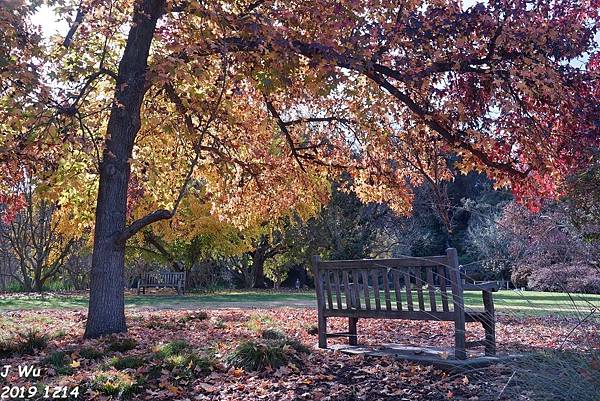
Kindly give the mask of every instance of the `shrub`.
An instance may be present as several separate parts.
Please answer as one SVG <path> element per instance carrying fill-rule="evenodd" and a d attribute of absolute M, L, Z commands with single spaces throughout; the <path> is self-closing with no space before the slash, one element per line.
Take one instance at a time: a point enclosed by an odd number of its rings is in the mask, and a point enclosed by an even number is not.
<path fill-rule="evenodd" d="M 246 324 L 246 327 L 251 330 L 255 332 L 259 332 L 261 331 L 263 326 L 272 324 L 272 319 L 268 316 L 256 315 L 252 315 Z"/>
<path fill-rule="evenodd" d="M 15 340 L 12 338 L 4 338 L 0 339 L 0 358 L 7 358 L 11 356 L 15 351 Z"/>
<path fill-rule="evenodd" d="M 283 338 L 283 339 L 260 341 L 248 341 L 240 343 L 236 349 L 227 357 L 227 363 L 232 366 L 244 369 L 248 371 L 261 371 L 269 367 L 274 369 L 284 365 L 290 362 L 300 362 L 299 353 L 309 353 L 308 348 L 299 342 L 293 339 Z"/>
<path fill-rule="evenodd" d="M 65 375 L 70 374 L 72 370 L 68 363 L 69 363 L 69 359 L 66 352 L 60 351 L 56 351 L 58 352 L 54 352 L 45 358 L 44 362 L 49 365 L 53 367 L 57 373 L 61 375 Z"/>
<path fill-rule="evenodd" d="M 108 350 L 116 352 L 126 352 L 133 349 L 137 346 L 137 341 L 131 338 L 122 338 L 114 337 L 109 340 L 108 346 Z"/>
<path fill-rule="evenodd" d="M 545 267 L 538 268 L 532 270 L 528 280 L 528 287 L 540 291 L 553 291 L 583 293 L 600 293 L 600 270 L 585 264 L 574 263 L 570 264 L 562 263 L 558 263 Z"/>
<path fill-rule="evenodd" d="M 84 348 L 79 351 L 79 355 L 83 358 L 90 360 L 94 360 L 100 358 L 103 354 L 104 353 L 95 348 L 89 347 L 85 347 L 87 348 Z"/>
<path fill-rule="evenodd" d="M 48 343 L 48 336 L 39 332 L 37 329 L 31 329 L 24 333 L 20 333 L 15 337 L 5 338 L 0 340 L 0 357 L 9 357 L 15 354 L 33 354 L 38 351 L 44 349 Z"/>
<path fill-rule="evenodd" d="M 162 361 L 164 367 L 174 372 L 177 376 L 190 377 L 199 374 L 206 374 L 214 370 L 216 363 L 215 359 L 210 355 L 201 355 L 191 349 L 189 344 L 183 340 L 176 340 L 169 343 L 163 344 L 156 349 L 156 355 L 158 359 Z"/>
<path fill-rule="evenodd" d="M 126 373 L 117 371 L 110 371 L 101 373 L 95 376 L 92 382 L 93 387 L 100 392 L 106 395 L 121 397 L 130 395 L 135 391 L 136 381 L 131 376 Z"/>
<path fill-rule="evenodd" d="M 225 328 L 226 327 L 226 323 L 221 319 L 215 319 L 213 324 L 214 328 L 221 329 Z"/>
<path fill-rule="evenodd" d="M 156 350 L 157 356 L 162 359 L 164 359 L 167 357 L 179 354 L 184 350 L 189 348 L 189 344 L 184 340 L 174 340 L 174 341 L 160 345 Z"/>
<path fill-rule="evenodd" d="M 308 327 L 307 328 L 306 330 L 309 335 L 317 335 L 318 333 L 318 326 L 316 325 L 312 325 Z"/>
<path fill-rule="evenodd" d="M 22 354 L 32 354 L 38 351 L 43 349 L 47 346 L 48 342 L 48 338 L 45 334 L 41 334 L 38 330 L 34 329 L 30 329 L 25 333 L 21 333 L 20 332 L 16 351 Z"/>
<path fill-rule="evenodd" d="M 118 370 L 132 369 L 136 369 L 143 365 L 145 361 L 141 358 L 133 356 L 129 356 L 121 358 L 115 357 L 112 357 L 108 364 Z"/>
<path fill-rule="evenodd" d="M 306 354 L 310 353 L 310 349 L 306 346 L 300 342 L 298 340 L 289 338 L 282 339 L 279 343 L 282 347 L 286 347 L 290 348 L 296 352 L 297 353 L 302 353 Z"/>
<path fill-rule="evenodd" d="M 282 348 L 278 346 L 264 343 L 247 341 L 239 344 L 233 352 L 227 358 L 227 363 L 232 366 L 244 369 L 248 371 L 261 371 L 268 367 L 272 368 L 276 368 L 287 363 L 285 354 Z"/>
<path fill-rule="evenodd" d="M 270 340 L 280 340 L 285 338 L 285 334 L 277 330 L 271 329 L 267 329 L 262 331 L 261 336 L 263 339 Z"/>
<path fill-rule="evenodd" d="M 203 311 L 199 311 L 195 313 L 190 313 L 183 316 L 179 319 L 179 323 L 184 323 L 195 320 L 199 321 L 208 319 L 208 315 L 207 312 Z"/>

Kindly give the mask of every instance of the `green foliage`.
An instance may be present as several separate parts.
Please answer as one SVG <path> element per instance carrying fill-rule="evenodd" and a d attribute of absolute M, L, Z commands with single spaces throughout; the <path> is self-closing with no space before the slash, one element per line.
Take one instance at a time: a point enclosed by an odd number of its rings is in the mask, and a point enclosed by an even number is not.
<path fill-rule="evenodd" d="M 236 348 L 227 358 L 227 363 L 232 366 L 244 369 L 248 371 L 261 371 L 269 367 L 274 369 L 280 366 L 285 365 L 287 361 L 286 356 L 282 348 L 276 345 L 265 343 L 246 341 L 239 344 Z"/>
<path fill-rule="evenodd" d="M 221 319 L 215 319 L 213 323 L 213 327 L 218 329 L 222 329 L 226 327 L 226 323 Z"/>
<path fill-rule="evenodd" d="M 104 353 L 95 348 L 89 347 L 85 347 L 87 348 L 84 348 L 79 351 L 79 355 L 83 358 L 90 360 L 94 360 L 100 358 L 103 354 Z"/>
<path fill-rule="evenodd" d="M 171 371 L 176 377 L 185 378 L 196 377 L 201 374 L 207 374 L 214 370 L 216 363 L 215 358 L 210 354 L 201 354 L 191 348 L 191 347 L 185 340 L 177 340 L 161 345 L 156 349 L 156 357 L 161 363 L 162 367 Z"/>
<path fill-rule="evenodd" d="M 16 281 L 11 281 L 6 287 L 6 291 L 9 292 L 25 292 L 25 287 L 20 282 Z"/>
<path fill-rule="evenodd" d="M 261 332 L 261 337 L 266 340 L 280 340 L 285 338 L 285 334 L 280 331 L 272 329 L 266 329 Z"/>
<path fill-rule="evenodd" d="M 278 339 L 259 341 L 247 341 L 241 342 L 231 354 L 227 356 L 226 361 L 228 365 L 244 369 L 248 371 L 261 371 L 267 368 L 274 369 L 292 362 L 300 362 L 299 354 L 305 354 L 310 352 L 308 348 L 296 340 L 287 338 L 278 338 Z"/>
<path fill-rule="evenodd" d="M 109 366 L 111 366 L 118 370 L 132 369 L 136 369 L 144 365 L 145 361 L 143 358 L 132 356 L 128 356 L 124 357 L 112 357 L 109 362 Z"/>
<path fill-rule="evenodd" d="M 127 338 L 111 337 L 108 342 L 108 350 L 116 352 L 125 352 L 129 351 L 133 349 L 137 346 L 137 341 L 132 338 Z"/>
<path fill-rule="evenodd" d="M 16 350 L 22 354 L 33 354 L 37 351 L 44 349 L 48 343 L 48 336 L 42 333 L 36 329 L 30 329 L 24 333 L 20 333 L 18 337 L 19 337 Z"/>
<path fill-rule="evenodd" d="M 71 373 L 72 369 L 69 365 L 69 358 L 66 352 L 62 351 L 56 351 L 46 357 L 44 361 L 47 364 L 53 367 L 56 372 L 61 375 L 66 375 Z"/>
<path fill-rule="evenodd" d="M 189 344 L 184 340 L 175 340 L 165 344 L 160 345 L 156 350 L 157 358 L 164 359 L 171 356 L 179 354 L 183 351 L 189 348 Z"/>
<path fill-rule="evenodd" d="M 263 328 L 265 325 L 269 325 L 273 323 L 273 319 L 268 316 L 260 315 L 252 315 L 248 321 L 246 323 L 246 327 L 251 330 L 255 332 L 261 332 Z"/>
<path fill-rule="evenodd" d="M 108 372 L 103 372 L 96 375 L 92 382 L 93 388 L 106 395 L 121 397 L 126 397 L 132 394 L 136 388 L 136 382 L 134 378 L 126 373 L 118 371 L 112 371 Z"/>
<path fill-rule="evenodd" d="M 198 321 L 205 320 L 209 318 L 208 313 L 204 311 L 197 311 L 199 312 L 191 313 L 187 314 L 181 317 L 179 320 L 180 323 L 185 323 L 196 320 Z"/>

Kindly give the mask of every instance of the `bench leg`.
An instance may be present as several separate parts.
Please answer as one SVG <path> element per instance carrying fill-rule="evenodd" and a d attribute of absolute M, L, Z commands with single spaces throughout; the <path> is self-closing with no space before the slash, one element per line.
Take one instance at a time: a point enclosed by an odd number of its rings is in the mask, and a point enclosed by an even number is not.
<path fill-rule="evenodd" d="M 461 317 L 458 317 L 455 321 L 455 358 L 462 360 L 466 359 L 466 338 L 465 325 L 464 312 Z"/>
<path fill-rule="evenodd" d="M 318 320 L 318 340 L 319 348 L 327 349 L 327 327 L 326 318 L 319 313 Z"/>
<path fill-rule="evenodd" d="M 484 306 L 486 313 L 486 317 L 482 324 L 485 331 L 485 356 L 494 356 L 496 353 L 495 328 L 495 315 L 492 292 L 487 291 L 483 291 L 483 300 Z"/>
<path fill-rule="evenodd" d="M 357 345 L 357 326 L 358 318 L 354 318 L 350 317 L 348 321 L 348 331 L 350 335 L 349 334 L 348 341 L 349 345 Z"/>

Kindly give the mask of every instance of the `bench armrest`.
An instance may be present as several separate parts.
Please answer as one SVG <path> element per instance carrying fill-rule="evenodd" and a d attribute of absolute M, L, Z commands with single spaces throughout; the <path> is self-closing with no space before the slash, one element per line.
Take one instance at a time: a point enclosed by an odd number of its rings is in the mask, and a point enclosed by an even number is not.
<path fill-rule="evenodd" d="M 497 292 L 499 288 L 498 284 L 495 282 L 484 282 L 486 283 L 475 284 L 467 283 L 463 284 L 463 290 L 478 290 L 490 292 Z"/>

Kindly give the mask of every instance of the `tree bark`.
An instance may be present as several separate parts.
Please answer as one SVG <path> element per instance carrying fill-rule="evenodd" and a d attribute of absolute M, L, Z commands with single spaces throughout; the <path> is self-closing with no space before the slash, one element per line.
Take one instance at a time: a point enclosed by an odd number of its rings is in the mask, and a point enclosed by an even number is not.
<path fill-rule="evenodd" d="M 265 255 L 262 249 L 257 249 L 252 256 L 252 267 L 254 274 L 254 279 L 253 288 L 266 288 L 265 279 L 264 269 L 265 259 Z"/>
<path fill-rule="evenodd" d="M 136 6 L 133 13 L 133 20 L 119 68 L 115 91 L 115 98 L 108 124 L 103 159 L 100 166 L 100 178 L 97 202 L 91 275 L 89 309 L 85 337 L 92 338 L 111 333 L 127 331 L 124 309 L 124 277 L 125 241 L 118 241 L 126 228 L 127 196 L 130 168 L 129 160 L 131 156 L 135 138 L 141 126 L 140 112 L 145 92 L 145 87 L 148 57 L 157 21 L 164 11 L 164 0 L 142 0 Z"/>

